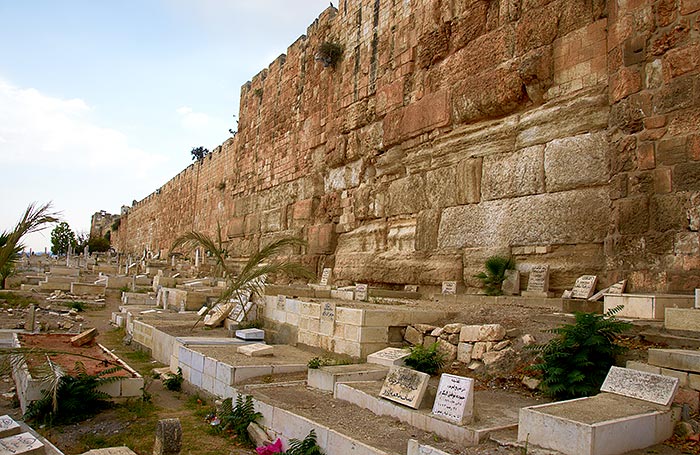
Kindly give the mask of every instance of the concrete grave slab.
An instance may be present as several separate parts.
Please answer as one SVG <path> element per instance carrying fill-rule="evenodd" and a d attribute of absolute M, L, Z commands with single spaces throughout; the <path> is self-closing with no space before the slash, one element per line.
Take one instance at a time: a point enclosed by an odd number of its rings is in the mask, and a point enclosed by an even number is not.
<path fill-rule="evenodd" d="M 3 438 L 15 435 L 21 433 L 21 426 L 8 415 L 4 415 L 0 417 L 0 438 Z"/>
<path fill-rule="evenodd" d="M 341 383 L 361 381 L 383 380 L 387 376 L 388 369 L 384 366 L 369 364 L 353 364 L 349 365 L 326 366 L 315 369 L 308 369 L 307 382 L 309 386 L 322 390 L 333 392 L 336 384 Z"/>
<path fill-rule="evenodd" d="M 379 396 L 415 409 L 418 409 L 426 392 L 430 375 L 406 368 L 398 367 L 393 367 L 387 375 L 381 390 Z"/>
<path fill-rule="evenodd" d="M 35 436 L 28 432 L 24 432 L 16 435 L 0 439 L 0 455 L 37 455 L 44 454 L 44 444 Z"/>
<path fill-rule="evenodd" d="M 622 310 L 615 316 L 645 319 L 664 319 L 666 308 L 693 308 L 694 303 L 692 296 L 680 295 L 658 294 L 624 294 L 618 295 L 606 294 L 604 297 L 604 311 L 606 312 L 617 306 L 622 305 Z"/>
<path fill-rule="evenodd" d="M 404 359 L 410 355 L 410 351 L 406 349 L 389 347 L 376 352 L 367 356 L 367 363 L 370 363 L 389 367 L 398 366 L 404 366 Z"/>
<path fill-rule="evenodd" d="M 237 352 L 244 355 L 251 357 L 257 357 L 270 356 L 274 355 L 274 350 L 273 346 L 266 345 L 261 343 L 255 343 L 238 347 Z"/>
<path fill-rule="evenodd" d="M 648 363 L 656 366 L 689 372 L 700 373 L 700 351 L 676 349 L 648 349 Z"/>
<path fill-rule="evenodd" d="M 236 337 L 248 341 L 253 341 L 264 340 L 264 336 L 265 334 L 264 330 L 252 328 L 248 329 L 236 330 Z"/>

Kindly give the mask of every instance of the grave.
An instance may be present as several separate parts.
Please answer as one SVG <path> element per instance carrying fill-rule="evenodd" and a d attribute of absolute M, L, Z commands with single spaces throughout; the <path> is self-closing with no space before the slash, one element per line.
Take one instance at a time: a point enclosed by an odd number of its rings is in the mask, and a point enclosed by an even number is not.
<path fill-rule="evenodd" d="M 473 416 L 474 400 L 474 379 L 448 374 L 442 374 L 440 380 L 432 411 L 433 415 L 458 424 L 462 424 L 471 422 Z"/>
<path fill-rule="evenodd" d="M 28 432 L 18 434 L 1 439 L 0 440 L 0 455 L 37 455 L 44 454 L 44 444 L 35 436 Z"/>
<path fill-rule="evenodd" d="M 357 283 L 355 289 L 355 300 L 363 301 L 367 301 L 368 299 L 368 286 L 369 285 L 365 284 Z"/>
<path fill-rule="evenodd" d="M 253 328 L 249 328 L 251 329 L 246 329 L 236 330 L 235 334 L 237 338 L 248 341 L 259 341 L 264 340 L 264 334 L 265 334 L 264 330 Z"/>
<path fill-rule="evenodd" d="M 387 375 L 379 394 L 380 397 L 396 402 L 415 409 L 419 408 L 426 392 L 430 375 L 406 368 L 400 367 L 393 367 Z"/>
<path fill-rule="evenodd" d="M 244 355 L 251 357 L 257 357 L 270 356 L 274 355 L 274 350 L 272 346 L 267 345 L 260 343 L 251 344 L 238 347 L 237 352 Z"/>
<path fill-rule="evenodd" d="M 404 366 L 404 359 L 410 355 L 410 351 L 406 349 L 389 347 L 381 350 L 369 355 L 367 358 L 367 363 L 381 365 L 389 367 L 398 366 Z"/>
<path fill-rule="evenodd" d="M 180 422 L 178 418 L 171 418 L 167 419 L 158 420 L 156 431 L 155 441 L 153 449 L 153 455 L 178 455 L 181 449 L 182 429 Z"/>
<path fill-rule="evenodd" d="M 670 407 L 679 385 L 679 380 L 675 378 L 612 366 L 601 389 L 601 393 L 595 396 L 523 408 L 519 412 L 518 440 L 571 455 L 615 455 L 657 444 L 669 438 L 673 434 L 674 421 Z"/>
<path fill-rule="evenodd" d="M 444 281 L 442 282 L 442 286 L 441 293 L 444 295 L 454 295 L 456 294 L 457 286 L 457 282 L 455 281 Z"/>
<path fill-rule="evenodd" d="M 583 275 L 577 279 L 571 293 L 570 297 L 574 299 L 587 299 L 591 297 L 595 292 L 595 288 L 597 283 L 597 276 L 593 275 Z"/>
<path fill-rule="evenodd" d="M 504 295 L 516 295 L 520 294 L 520 272 L 516 270 L 506 270 L 504 276 L 505 278 L 501 285 L 501 289 Z"/>
<path fill-rule="evenodd" d="M 19 424 L 13 419 L 7 415 L 2 415 L 4 416 L 0 416 L 0 438 L 3 438 L 15 435 L 21 433 L 21 429 Z"/>
<path fill-rule="evenodd" d="M 323 286 L 327 286 L 332 273 L 332 269 L 330 268 L 324 268 L 322 272 L 321 278 L 319 284 L 319 285 Z"/>
<path fill-rule="evenodd" d="M 334 392 L 336 384 L 349 382 L 383 380 L 387 374 L 387 368 L 383 366 L 367 363 L 369 364 L 355 364 L 345 365 L 325 366 L 318 368 L 309 368 L 307 374 L 307 385 L 311 387 L 326 391 Z"/>
<path fill-rule="evenodd" d="M 522 296 L 527 297 L 549 298 L 553 296 L 553 292 L 549 292 L 549 265 L 537 265 L 532 267 L 529 276 L 526 290 L 521 293 Z"/>
<path fill-rule="evenodd" d="M 663 319 L 667 308 L 693 308 L 694 305 L 693 296 L 662 294 L 624 294 L 618 295 L 606 294 L 604 297 L 604 312 L 623 304 L 622 310 L 615 316 L 645 319 Z"/>

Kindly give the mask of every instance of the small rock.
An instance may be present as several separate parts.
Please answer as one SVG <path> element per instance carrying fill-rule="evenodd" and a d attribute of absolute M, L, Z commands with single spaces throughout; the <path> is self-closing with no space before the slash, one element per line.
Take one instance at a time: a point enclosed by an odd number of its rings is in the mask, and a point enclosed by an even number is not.
<path fill-rule="evenodd" d="M 72 316 L 76 316 L 78 313 L 76 309 L 71 309 L 69 312 L 70 315 Z"/>
<path fill-rule="evenodd" d="M 441 337 L 444 331 L 444 329 L 442 328 L 435 328 L 430 334 L 430 336 L 437 337 Z"/>
<path fill-rule="evenodd" d="M 487 367 L 488 367 L 501 361 L 513 350 L 511 349 L 505 349 L 507 350 L 497 351 L 493 350 L 487 352 L 483 354 L 482 360 Z"/>
<path fill-rule="evenodd" d="M 463 325 L 462 323 L 452 323 L 444 326 L 443 330 L 446 332 L 450 334 L 457 334 L 460 332 Z"/>
<path fill-rule="evenodd" d="M 693 434 L 693 429 L 692 425 L 688 422 L 682 422 L 682 421 L 677 423 L 674 429 L 674 433 L 679 436 L 683 438 L 684 438 L 692 434 Z"/>
<path fill-rule="evenodd" d="M 480 368 L 483 364 L 483 363 L 477 360 L 473 360 L 468 366 L 468 370 L 469 369 L 472 371 L 474 371 Z"/>
<path fill-rule="evenodd" d="M 433 336 L 427 335 L 425 335 L 423 339 L 423 346 L 428 347 L 433 344 L 437 342 L 437 338 Z"/>
<path fill-rule="evenodd" d="M 75 320 L 79 322 L 84 321 L 84 317 L 79 315 L 75 317 Z"/>
<path fill-rule="evenodd" d="M 472 357 L 473 344 L 467 343 L 459 343 L 457 353 L 457 357 L 460 362 L 467 364 L 471 363 Z"/>
<path fill-rule="evenodd" d="M 429 332 L 432 332 L 436 327 L 432 325 L 426 324 L 416 324 L 415 323 L 414 328 L 423 334 L 425 334 Z"/>
<path fill-rule="evenodd" d="M 493 344 L 492 342 L 475 342 L 471 355 L 471 359 L 481 360 L 485 353 L 489 351 Z"/>
<path fill-rule="evenodd" d="M 455 345 L 456 345 L 460 342 L 459 338 L 459 334 L 451 334 L 447 337 L 447 341 Z"/>
<path fill-rule="evenodd" d="M 496 351 L 500 351 L 506 348 L 506 347 L 510 346 L 511 342 L 510 340 L 505 340 L 498 343 L 497 343 L 493 346 L 493 350 Z"/>
<path fill-rule="evenodd" d="M 541 380 L 532 377 L 526 376 L 524 376 L 521 382 L 525 386 L 529 389 L 532 390 L 536 390 L 539 386 L 541 382 Z"/>
<path fill-rule="evenodd" d="M 404 338 L 406 341 L 412 345 L 423 345 L 423 336 L 421 332 L 420 332 L 412 326 L 408 326 L 405 333 Z"/>
<path fill-rule="evenodd" d="M 440 339 L 438 342 L 438 351 L 442 352 L 445 356 L 445 362 L 451 362 L 457 358 L 457 346 L 454 345 L 444 340 Z"/>
<path fill-rule="evenodd" d="M 526 334 L 521 337 L 521 340 L 524 346 L 527 346 L 536 343 L 536 340 L 534 336 L 529 334 Z"/>

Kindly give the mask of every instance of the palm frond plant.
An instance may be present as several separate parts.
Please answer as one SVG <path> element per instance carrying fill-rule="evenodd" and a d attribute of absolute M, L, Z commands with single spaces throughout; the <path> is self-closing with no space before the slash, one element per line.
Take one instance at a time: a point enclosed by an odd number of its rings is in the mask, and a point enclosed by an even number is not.
<path fill-rule="evenodd" d="M 191 231 L 184 234 L 176 239 L 170 249 L 170 254 L 173 254 L 174 250 L 181 248 L 185 250 L 193 250 L 200 247 L 211 255 L 215 262 L 215 268 L 214 272 L 217 276 L 226 277 L 229 271 L 226 265 L 226 260 L 229 256 L 228 250 L 224 244 L 220 225 L 217 221 L 217 230 L 215 239 L 210 237 L 203 233 L 195 231 Z"/>
<path fill-rule="evenodd" d="M 227 285 L 223 290 L 217 300 L 209 305 L 214 306 L 222 303 L 239 302 L 246 302 L 251 295 L 263 295 L 266 278 L 271 275 L 282 274 L 298 278 L 313 279 L 316 275 L 304 266 L 285 257 L 281 259 L 283 253 L 289 248 L 302 247 L 307 244 L 304 240 L 293 237 L 286 237 L 273 242 L 263 247 L 249 258 L 238 273 L 229 266 L 225 260 L 229 255 L 228 250 L 224 247 L 219 226 L 217 240 L 213 240 L 208 236 L 200 232 L 189 232 L 178 238 L 170 249 L 171 253 L 178 247 L 194 248 L 200 246 L 212 253 L 219 267 L 223 270 L 223 276 L 228 278 Z M 242 305 L 244 321 L 249 310 L 246 305 Z M 195 326 L 204 319 L 204 314 L 195 322 Z"/>
<path fill-rule="evenodd" d="M 474 276 L 482 281 L 486 294 L 492 296 L 501 295 L 502 293 L 501 286 L 506 277 L 505 276 L 506 271 L 516 268 L 514 259 L 496 255 L 488 258 L 485 262 L 485 271 L 475 275 Z"/>
<path fill-rule="evenodd" d="M 75 370 L 77 374 L 73 375 L 65 374 L 59 367 L 49 360 L 50 368 L 55 369 L 53 386 L 45 389 L 42 398 L 31 403 L 25 414 L 25 418 L 39 422 L 51 424 L 58 423 L 70 423 L 80 421 L 92 415 L 109 406 L 111 397 L 106 393 L 99 390 L 102 385 L 120 380 L 119 376 L 111 376 L 122 368 L 119 365 L 94 374 L 88 374 L 82 362 L 76 362 Z"/>
<path fill-rule="evenodd" d="M 50 202 L 40 206 L 35 203 L 31 203 L 26 209 L 20 220 L 12 231 L 4 231 L 0 239 L 0 288 L 5 289 L 6 278 L 11 274 L 18 259 L 18 254 L 23 250 L 23 246 L 21 242 L 22 238 L 29 234 L 39 231 L 47 227 L 48 224 L 58 221 L 58 213 L 52 211 Z"/>

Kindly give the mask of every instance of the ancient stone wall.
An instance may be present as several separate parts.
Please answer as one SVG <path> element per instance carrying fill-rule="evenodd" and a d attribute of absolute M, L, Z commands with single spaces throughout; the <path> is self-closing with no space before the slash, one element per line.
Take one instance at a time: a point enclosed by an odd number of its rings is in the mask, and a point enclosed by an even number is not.
<path fill-rule="evenodd" d="M 166 250 L 177 235 L 192 228 L 214 234 L 218 222 L 235 252 L 244 257 L 262 244 L 283 235 L 297 235 L 309 240 L 303 259 L 317 266 L 334 265 L 339 280 L 392 284 L 436 284 L 444 280 L 463 280 L 468 287 L 478 285 L 473 276 L 492 253 L 513 254 L 525 275 L 533 264 L 550 264 L 553 289 L 569 288 L 578 274 L 599 273 L 603 284 L 627 276 L 632 290 L 687 290 L 697 285 L 700 172 L 700 102 L 698 0 L 414 0 L 341 0 L 338 11 L 329 7 L 287 51 L 242 88 L 238 134 L 132 208 L 123 219 L 115 241 L 120 251 Z M 318 51 L 324 41 L 343 45 L 343 58 L 333 69 L 320 62 Z"/>

